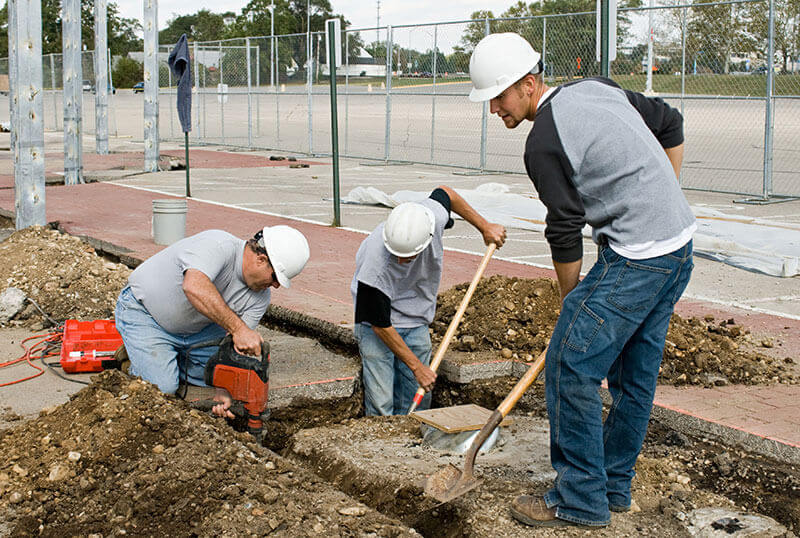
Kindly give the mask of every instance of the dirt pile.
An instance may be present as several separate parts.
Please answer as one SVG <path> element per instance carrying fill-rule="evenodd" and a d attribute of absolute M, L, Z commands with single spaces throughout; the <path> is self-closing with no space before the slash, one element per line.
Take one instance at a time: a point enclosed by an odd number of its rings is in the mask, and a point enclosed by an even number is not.
<path fill-rule="evenodd" d="M 127 266 L 107 260 L 97 255 L 93 247 L 77 238 L 45 227 L 32 227 L 13 234 L 0 244 L 0 273 L 4 278 L 0 285 L 0 292 L 9 287 L 19 288 L 49 316 L 58 322 L 68 319 L 104 319 L 112 317 L 118 294 L 124 286 L 131 271 Z M 41 322 L 43 317 L 30 301 L 26 308 L 12 320 L 13 324 L 31 325 Z"/>
<path fill-rule="evenodd" d="M 792 372 L 793 358 L 776 359 L 757 350 L 771 347 L 772 341 L 753 339 L 749 331 L 731 319 L 716 322 L 713 317 L 683 319 L 677 315 L 673 315 L 667 339 L 659 381 L 660 383 L 678 385 L 684 384 L 701 385 L 796 383 L 800 381 Z M 460 324 L 453 347 L 462 351 L 496 351 L 499 358 L 531 361 L 544 349 L 553 331 L 560 309 L 560 296 L 556 282 L 550 279 L 524 279 L 495 275 L 480 282 Z M 440 341 L 453 317 L 468 286 L 465 282 L 439 294 L 436 316 L 432 325 L 435 340 Z"/>
<path fill-rule="evenodd" d="M 40 417 L 0 434 L 0 534 L 56 536 L 92 535 L 169 536 L 299 536 L 322 535 L 345 536 L 415 536 L 415 532 L 359 503 L 290 462 L 256 444 L 249 435 L 236 433 L 220 420 L 194 410 L 139 380 L 133 380 L 116 371 L 107 371 L 94 378 L 94 383 L 75 395 L 69 403 L 41 413 Z"/>

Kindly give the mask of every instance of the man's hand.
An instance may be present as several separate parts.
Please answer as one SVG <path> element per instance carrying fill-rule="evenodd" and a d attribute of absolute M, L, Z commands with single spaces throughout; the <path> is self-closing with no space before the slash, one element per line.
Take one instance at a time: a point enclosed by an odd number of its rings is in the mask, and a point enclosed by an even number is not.
<path fill-rule="evenodd" d="M 418 361 L 418 366 L 412 370 L 415 377 L 418 383 L 426 392 L 430 392 L 434 387 L 434 385 L 437 375 L 432 369 Z"/>
<path fill-rule="evenodd" d="M 212 407 L 212 412 L 215 416 L 232 419 L 236 417 L 229 409 L 232 403 L 232 399 L 229 393 L 223 388 L 216 388 L 216 392 L 213 400 L 220 403 Z"/>
<path fill-rule="evenodd" d="M 502 247 L 506 239 L 506 230 L 504 226 L 494 223 L 488 223 L 482 231 L 483 238 L 486 245 L 493 243 L 495 243 L 498 248 Z"/>
<path fill-rule="evenodd" d="M 234 349 L 239 353 L 256 357 L 261 357 L 261 344 L 263 343 L 263 339 L 261 335 L 255 331 L 251 329 L 246 325 L 242 323 L 240 327 L 232 333 Z"/>

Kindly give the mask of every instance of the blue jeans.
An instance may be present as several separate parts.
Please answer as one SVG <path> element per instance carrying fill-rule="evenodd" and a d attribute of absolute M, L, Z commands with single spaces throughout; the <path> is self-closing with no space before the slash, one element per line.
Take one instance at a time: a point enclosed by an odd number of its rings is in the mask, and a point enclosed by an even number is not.
<path fill-rule="evenodd" d="M 354 328 L 354 333 L 359 345 L 359 350 L 361 355 L 365 398 L 365 411 L 368 416 L 385 415 L 401 415 L 407 413 L 419 386 L 411 370 L 402 361 L 395 357 L 392 352 L 374 332 L 369 325 L 357 323 Z M 431 356 L 431 344 L 428 325 L 411 328 L 400 328 L 396 329 L 406 344 L 423 364 L 429 365 Z M 430 407 L 431 395 L 427 392 L 417 409 L 424 410 Z"/>
<path fill-rule="evenodd" d="M 597 262 L 576 288 L 565 298 L 546 358 L 546 400 L 550 426 L 551 462 L 557 473 L 553 488 L 544 495 L 547 507 L 556 507 L 556 517 L 584 525 L 607 525 L 610 520 L 609 506 L 620 509 L 631 505 L 630 483 L 635 473 L 633 469 L 646 434 L 668 327 L 675 304 L 687 286 L 693 266 L 691 242 L 671 254 L 644 260 L 631 260 L 618 255 L 609 247 L 600 247 Z M 602 402 L 598 391 L 603 378 L 607 379 L 613 402 L 604 423 L 602 419 Z"/>
<path fill-rule="evenodd" d="M 173 394 L 177 391 L 181 378 L 193 385 L 206 386 L 204 379 L 205 365 L 217 350 L 219 346 L 192 347 L 201 343 L 222 339 L 227 332 L 217 324 L 212 323 L 196 334 L 179 335 L 168 332 L 157 323 L 146 309 L 133 295 L 129 287 L 125 287 L 120 293 L 115 310 L 116 327 L 122 338 L 129 358 L 131 362 L 130 373 L 156 385 L 165 393 Z"/>

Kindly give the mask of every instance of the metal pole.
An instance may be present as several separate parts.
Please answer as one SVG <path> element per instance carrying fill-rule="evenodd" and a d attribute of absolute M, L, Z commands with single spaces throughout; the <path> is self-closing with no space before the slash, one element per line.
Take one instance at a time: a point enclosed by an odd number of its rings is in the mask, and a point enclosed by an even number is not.
<path fill-rule="evenodd" d="M 338 124 L 336 82 L 336 38 L 334 30 L 335 26 L 334 21 L 329 21 L 328 25 L 329 49 L 330 94 L 331 104 L 331 123 L 333 179 L 333 191 L 334 215 L 333 226 L 339 227 L 341 222 L 340 215 L 339 169 L 338 130 Z"/>
<path fill-rule="evenodd" d="M 195 101 L 199 100 L 200 95 L 199 94 L 199 75 L 198 66 L 199 62 L 198 55 L 198 45 L 196 41 L 193 44 L 194 60 L 193 81 L 196 97 Z M 199 111 L 196 110 L 194 111 L 196 130 L 199 131 L 200 122 Z M 197 106 L 197 103 L 194 105 Z"/>
<path fill-rule="evenodd" d="M 648 9 L 648 36 L 647 59 L 647 72 L 645 93 L 653 93 L 652 83 L 653 63 L 654 28 L 653 25 L 653 9 Z M 649 0 L 649 7 L 652 8 L 654 4 L 653 0 Z"/>
<path fill-rule="evenodd" d="M 202 88 L 201 98 L 201 102 L 203 118 L 201 125 L 202 127 L 202 136 L 204 140 L 207 138 L 207 90 L 207 76 L 208 66 L 204 64 L 202 72 L 202 80 L 201 84 Z M 205 52 L 208 52 L 207 48 Z M 208 55 L 205 56 L 208 58 Z"/>
<path fill-rule="evenodd" d="M 685 117 L 685 94 L 686 72 L 686 37 L 687 11 L 685 7 L 682 10 L 682 35 L 681 39 L 682 43 L 682 56 L 681 79 L 681 108 L 680 106 L 681 115 Z M 678 180 L 680 185 L 683 185 L 683 169 L 681 169 Z"/>
<path fill-rule="evenodd" d="M 310 29 L 307 33 L 307 58 L 306 62 L 307 82 L 307 102 L 308 142 L 308 153 L 313 155 L 313 114 L 312 110 L 313 106 L 312 87 L 312 56 L 313 52 L 312 50 L 313 44 L 310 35 Z"/>
<path fill-rule="evenodd" d="M 601 76 L 610 77 L 610 62 L 609 53 L 610 49 L 609 42 L 610 9 L 609 0 L 600 0 L 601 8 L 601 45 Z"/>
<path fill-rule="evenodd" d="M 767 59 L 768 65 L 765 110 L 764 164 L 763 169 L 763 190 L 762 197 L 766 200 L 772 195 L 773 167 L 773 132 L 774 126 L 772 113 L 774 82 L 774 0 L 769 0 L 768 36 Z"/>
<path fill-rule="evenodd" d="M 279 96 L 278 87 L 280 84 L 279 76 L 279 72 L 276 65 L 276 84 L 277 85 L 273 86 L 275 96 L 276 130 L 276 146 L 280 148 L 280 115 Z M 279 62 L 279 50 L 275 42 L 276 62 Z"/>
<path fill-rule="evenodd" d="M 168 107 L 170 115 L 170 119 L 169 123 L 170 129 L 170 138 L 174 138 L 174 111 L 175 107 L 171 104 L 171 98 L 167 100 L 170 104 Z M 170 96 L 172 95 L 172 83 L 171 76 L 172 70 L 167 68 L 168 80 L 168 87 L 167 91 Z M 177 91 L 175 93 L 177 96 Z"/>
<path fill-rule="evenodd" d="M 157 0 L 143 0 L 144 8 L 143 18 L 144 34 L 144 151 L 144 172 L 157 172 L 159 159 L 159 105 L 158 98 L 159 87 L 158 42 L 158 23 Z"/>
<path fill-rule="evenodd" d="M 55 72 L 54 63 L 54 54 L 49 54 L 49 59 L 51 75 L 51 80 L 52 96 L 53 104 L 54 126 L 54 130 L 58 130 L 58 116 L 57 111 L 58 107 L 57 100 L 57 93 Z M 9 59 L 12 57 L 9 53 Z"/>
<path fill-rule="evenodd" d="M 63 101 L 64 111 L 63 115 L 64 133 L 64 182 L 68 185 L 83 183 L 82 149 L 82 81 L 81 36 L 81 0 L 63 0 L 62 29 L 63 67 Z"/>
<path fill-rule="evenodd" d="M 95 121 L 96 143 L 96 154 L 109 154 L 108 125 L 108 99 L 109 79 L 108 74 L 109 68 L 108 57 L 107 22 L 107 0 L 94 0 L 94 52 L 95 90 Z"/>
<path fill-rule="evenodd" d="M 434 32 L 433 60 L 432 65 L 433 87 L 432 103 L 431 124 L 430 147 L 430 160 L 432 164 L 434 161 L 435 135 L 436 100 L 436 90 L 437 68 L 438 46 L 438 25 L 434 25 Z"/>
<path fill-rule="evenodd" d="M 111 112 L 111 116 L 113 125 L 114 135 L 116 138 L 118 135 L 118 127 L 116 117 L 115 97 L 114 96 L 115 91 L 114 87 L 113 78 L 113 68 L 112 64 L 111 51 L 108 47 L 107 54 L 109 85 L 112 89 L 112 93 L 109 97 L 109 108 Z"/>
<path fill-rule="evenodd" d="M 219 73 L 220 77 L 218 86 L 219 90 L 218 96 L 220 107 L 221 142 L 223 144 L 225 144 L 225 125 L 224 104 L 227 96 L 224 92 L 224 75 L 223 66 L 224 62 L 223 59 L 222 42 L 219 40 Z"/>
<path fill-rule="evenodd" d="M 271 19 L 270 24 L 270 86 L 274 86 L 274 51 L 275 45 L 274 38 L 275 40 L 274 31 L 274 0 L 270 6 Z"/>
<path fill-rule="evenodd" d="M 8 0 L 9 69 L 9 96 L 14 173 L 15 213 L 15 225 L 18 230 L 34 225 L 46 225 L 45 200 L 44 110 L 42 93 L 43 73 L 42 69 L 41 12 L 40 0 Z"/>
<path fill-rule="evenodd" d="M 260 136 L 260 66 L 260 45 L 258 41 L 255 49 L 256 53 L 255 56 L 256 64 L 255 73 L 256 79 L 255 84 L 256 90 L 255 94 L 256 102 L 256 131 L 258 136 Z"/>
<path fill-rule="evenodd" d="M 391 115 L 391 93 L 392 71 L 393 30 L 391 25 L 387 25 L 386 50 L 386 74 L 385 91 L 386 95 L 385 100 L 385 143 L 384 158 L 387 163 L 389 161 L 390 151 Z"/>
<path fill-rule="evenodd" d="M 546 72 L 547 62 L 546 58 L 547 48 L 546 44 L 547 42 L 547 17 L 543 17 L 543 31 L 542 48 L 542 52 L 541 57 L 544 67 L 543 79 L 545 78 Z"/>
<path fill-rule="evenodd" d="M 345 63 L 346 67 L 345 74 L 345 146 L 344 152 L 346 156 L 349 155 L 348 149 L 349 141 L 349 73 L 350 69 L 349 58 L 349 32 L 345 31 Z"/>
<path fill-rule="evenodd" d="M 248 147 L 252 147 L 252 81 L 251 70 L 250 47 L 249 37 L 245 38 L 246 58 L 247 80 L 247 117 Z"/>
<path fill-rule="evenodd" d="M 480 150 L 480 166 L 479 164 L 480 171 L 484 171 L 486 167 L 487 149 L 488 114 L 488 102 L 484 101 L 482 104 L 481 131 Z M 488 17 L 484 19 L 484 28 L 485 36 L 490 35 L 490 27 Z"/>

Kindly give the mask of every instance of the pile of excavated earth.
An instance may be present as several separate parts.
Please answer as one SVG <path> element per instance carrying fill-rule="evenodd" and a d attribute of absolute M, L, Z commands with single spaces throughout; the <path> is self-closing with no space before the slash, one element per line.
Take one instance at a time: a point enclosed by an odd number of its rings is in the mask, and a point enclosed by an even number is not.
<path fill-rule="evenodd" d="M 507 507 L 516 494 L 543 491 L 552 482 L 542 382 L 537 382 L 516 406 L 511 425 L 503 429 L 495 449 L 477 459 L 476 472 L 484 481 L 476 490 L 443 505 L 423 493 L 424 478 L 446 464 L 463 465 L 463 457 L 426 446 L 419 424 L 410 417 L 364 418 L 360 394 L 335 400 L 296 399 L 287 406 L 271 410 L 262 447 L 235 425 L 200 412 L 144 382 L 111 369 L 93 377 L 92 384 L 74 394 L 66 404 L 43 410 L 35 419 L 13 421 L 0 435 L 0 536 L 454 536 L 586 536 L 586 528 L 531 529 L 514 522 Z M 613 514 L 611 526 L 591 533 L 595 536 L 739 536 L 790 537 L 800 526 L 800 469 L 705 439 L 690 436 L 653 421 L 638 466 L 633 486 L 634 506 L 629 513 Z M 0 294 L 13 285 L 32 298 L 52 319 L 109 317 L 129 269 L 100 257 L 86 244 L 48 229 L 19 232 L 0 244 Z M 463 323 L 454 352 L 470 357 L 486 353 L 526 361 L 543 349 L 558 314 L 558 294 L 553 281 L 492 277 L 481 284 Z M 735 382 L 793 382 L 781 376 L 780 361 L 754 360 L 756 351 L 744 351 L 746 331 L 734 323 L 674 318 L 662 374 L 679 383 L 708 372 Z M 433 400 L 439 405 L 476 403 L 492 410 L 516 382 L 510 377 L 464 384 L 438 383 Z M 463 293 L 465 286 L 442 293 L 435 331 L 442 334 Z M 708 359 L 702 369 L 696 359 L 704 351 L 714 357 L 724 347 L 733 350 L 718 366 Z M 750 376 L 735 377 L 746 359 L 755 363 Z M 43 320 L 33 314 L 13 317 L 10 323 Z"/>
<path fill-rule="evenodd" d="M 763 352 L 774 345 L 770 339 L 753 339 L 749 331 L 731 319 L 716 321 L 712 316 L 686 319 L 674 314 L 670 326 L 659 379 L 659 383 L 678 385 L 686 384 L 710 386 L 732 384 L 769 384 L 776 383 L 797 384 L 800 380 L 793 372 L 794 359 L 789 357 L 777 358 Z M 457 349 L 468 352 L 494 352 L 496 357 L 531 362 L 546 346 L 560 312 L 560 295 L 556 282 L 551 279 L 526 279 L 496 275 L 479 283 L 456 333 Z M 440 294 L 433 326 L 434 338 L 442 338 L 459 305 L 468 285 L 462 284 Z"/>

